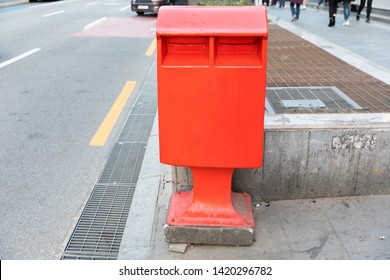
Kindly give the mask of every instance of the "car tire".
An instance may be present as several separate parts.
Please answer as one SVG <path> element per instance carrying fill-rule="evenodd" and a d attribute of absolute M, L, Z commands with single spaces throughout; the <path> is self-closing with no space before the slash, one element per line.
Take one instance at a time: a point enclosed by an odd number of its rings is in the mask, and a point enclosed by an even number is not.
<path fill-rule="evenodd" d="M 136 11 L 137 15 L 141 16 L 144 15 L 144 12 L 141 12 L 137 11 L 137 13 Z"/>

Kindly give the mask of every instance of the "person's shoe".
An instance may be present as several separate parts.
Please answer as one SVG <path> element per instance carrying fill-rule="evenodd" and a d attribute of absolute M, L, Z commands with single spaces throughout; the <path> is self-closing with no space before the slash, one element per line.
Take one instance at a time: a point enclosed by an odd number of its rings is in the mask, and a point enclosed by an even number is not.
<path fill-rule="evenodd" d="M 306 5 L 302 5 L 302 10 L 306 10 Z"/>
<path fill-rule="evenodd" d="M 315 9 L 318 13 L 319 9 L 319 6 L 315 6 Z"/>
<path fill-rule="evenodd" d="M 358 13 L 356 16 L 356 21 L 359 21 L 360 19 L 360 15 Z"/>
<path fill-rule="evenodd" d="M 292 22 L 296 22 L 297 21 L 297 17 L 294 15 L 291 20 Z"/>
<path fill-rule="evenodd" d="M 367 18 L 366 21 L 366 23 L 370 23 L 370 19 Z"/>
<path fill-rule="evenodd" d="M 333 27 L 335 24 L 335 18 L 333 17 L 331 18 L 330 19 L 330 23 L 329 21 L 328 27 Z"/>
<path fill-rule="evenodd" d="M 349 18 L 348 20 L 344 21 L 345 22 L 341 25 L 345 26 L 349 26 L 350 24 Z"/>

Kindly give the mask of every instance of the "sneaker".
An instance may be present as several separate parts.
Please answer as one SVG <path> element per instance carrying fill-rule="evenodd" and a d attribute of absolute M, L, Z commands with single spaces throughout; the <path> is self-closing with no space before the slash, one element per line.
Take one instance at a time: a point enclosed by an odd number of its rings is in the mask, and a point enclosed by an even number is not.
<path fill-rule="evenodd" d="M 297 17 L 294 15 L 291 20 L 292 22 L 296 22 L 297 21 Z"/>
<path fill-rule="evenodd" d="M 345 26 L 349 26 L 350 24 L 349 18 L 348 20 L 344 21 L 345 22 L 341 25 Z"/>
<path fill-rule="evenodd" d="M 319 6 L 315 6 L 315 9 L 318 13 L 319 9 Z"/>
<path fill-rule="evenodd" d="M 358 13 L 356 16 L 356 21 L 359 21 L 360 17 L 360 15 Z"/>
<path fill-rule="evenodd" d="M 302 9 L 301 7 L 302 10 L 306 10 L 306 5 L 302 5 Z"/>

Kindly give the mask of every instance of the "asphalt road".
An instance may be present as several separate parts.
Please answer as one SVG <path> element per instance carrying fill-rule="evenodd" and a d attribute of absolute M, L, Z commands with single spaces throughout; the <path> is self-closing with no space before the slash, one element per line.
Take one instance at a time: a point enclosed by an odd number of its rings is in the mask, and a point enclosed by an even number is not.
<path fill-rule="evenodd" d="M 155 58 L 153 48 L 149 49 L 154 39 L 155 15 L 140 17 L 129 10 L 129 0 L 68 0 L 32 3 L 18 0 L 0 1 L 0 218 L 0 259 L 59 259 L 82 210 L 125 121 L 130 109 Z M 100 147 L 89 144 L 128 81 L 135 81 L 136 85 L 108 136 L 107 140 Z"/>

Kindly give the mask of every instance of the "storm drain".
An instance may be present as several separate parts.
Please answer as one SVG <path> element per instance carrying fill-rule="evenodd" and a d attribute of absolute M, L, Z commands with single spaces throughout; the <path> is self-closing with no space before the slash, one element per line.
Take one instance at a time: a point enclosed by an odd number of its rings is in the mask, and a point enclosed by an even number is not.
<path fill-rule="evenodd" d="M 145 142 L 141 143 L 116 143 L 114 147 L 98 182 L 98 184 L 119 185 L 129 185 L 137 183 L 138 177 L 141 167 L 146 146 Z"/>
<path fill-rule="evenodd" d="M 90 196 L 63 253 L 61 259 L 66 260 L 74 259 L 97 260 L 113 260 L 117 259 L 122 238 L 142 164 L 147 144 L 157 110 L 156 88 L 154 83 L 145 83 L 143 87 L 152 87 L 141 91 L 130 113 L 122 131 L 112 150 L 98 181 L 94 187 Z"/>
<path fill-rule="evenodd" d="M 151 133 L 147 130 L 143 129 L 145 127 L 151 127 L 153 124 L 155 116 L 153 115 L 130 115 L 122 132 L 120 136 L 119 137 L 118 142 L 140 141 L 140 142 L 144 141 L 144 139 L 149 137 L 148 133 Z"/>
<path fill-rule="evenodd" d="M 335 86 L 330 87 L 287 87 L 267 88 L 266 93 L 266 111 L 271 114 L 296 113 L 340 113 L 355 112 L 364 109 Z"/>
<path fill-rule="evenodd" d="M 63 255 L 62 259 L 116 259 L 121 241 L 132 199 L 135 188 L 135 184 L 128 186 L 96 185 L 94 188 L 90 197 L 68 245 Z"/>

